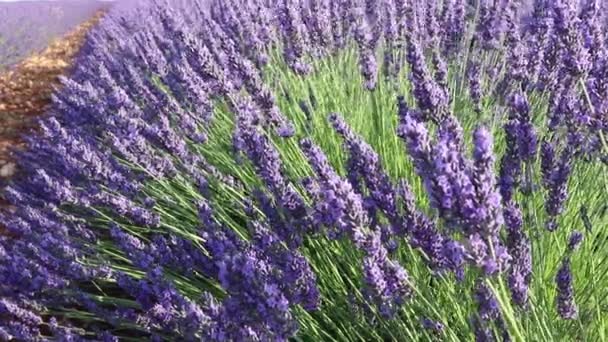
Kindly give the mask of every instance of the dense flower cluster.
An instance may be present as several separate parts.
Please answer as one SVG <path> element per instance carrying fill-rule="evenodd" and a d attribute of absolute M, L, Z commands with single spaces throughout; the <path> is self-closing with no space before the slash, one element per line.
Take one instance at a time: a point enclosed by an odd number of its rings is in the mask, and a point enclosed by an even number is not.
<path fill-rule="evenodd" d="M 571 230 L 561 216 L 568 208 L 569 187 L 576 163 L 608 160 L 608 77 L 605 13 L 594 0 L 585 1 L 580 11 L 574 0 L 535 0 L 531 11 L 523 10 L 518 1 L 283 0 L 278 3 L 259 0 L 137 0 L 118 3 L 88 38 L 74 71 L 57 92 L 48 116 L 41 120 L 39 133 L 28 138 L 29 148 L 18 155 L 23 174 L 2 192 L 16 211 L 0 213 L 7 234 L 0 234 L 0 340 L 88 339 L 115 340 L 122 338 L 227 341 L 285 341 L 307 328 L 330 340 L 343 325 L 328 322 L 328 311 L 343 299 L 323 296 L 330 280 L 321 278 L 329 273 L 348 290 L 339 294 L 376 327 L 391 330 L 376 321 L 398 319 L 413 312 L 420 331 L 413 336 L 452 334 L 452 339 L 507 340 L 520 331 L 517 315 L 539 319 L 531 301 L 534 257 L 551 266 L 538 237 L 550 235 L 552 244 Z M 394 111 L 368 114 L 373 135 L 394 136 L 408 167 L 396 180 L 388 165 L 393 160 L 365 141 L 348 115 L 357 108 L 342 107 L 343 113 L 323 113 L 331 99 L 320 98 L 308 81 L 330 61 L 347 60 L 354 52 L 361 76 L 361 91 L 375 100 L 390 91 Z M 583 234 L 576 230 L 564 243 L 568 246 L 556 276 L 558 316 L 573 320 L 581 310 L 575 304 L 571 254 L 581 246 Z M 424 295 L 435 294 L 448 283 L 466 318 L 464 323 L 438 316 Z M 342 141 L 340 157 L 324 150 L 331 138 L 322 143 L 314 139 L 317 121 L 330 124 L 324 133 Z M 294 96 L 277 76 L 283 75 L 303 88 Z M 332 258 L 349 258 L 348 268 L 332 264 Z M 472 132 L 463 122 L 472 114 L 476 121 Z M 390 332 L 373 338 L 391 340 Z M 337 75 L 351 73 L 339 65 Z M 334 161 L 345 156 L 344 168 Z"/>

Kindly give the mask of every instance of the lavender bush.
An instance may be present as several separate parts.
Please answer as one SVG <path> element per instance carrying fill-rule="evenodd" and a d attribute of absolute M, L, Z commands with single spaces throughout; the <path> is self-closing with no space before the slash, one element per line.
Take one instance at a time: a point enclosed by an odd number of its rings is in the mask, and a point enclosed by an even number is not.
<path fill-rule="evenodd" d="M 21 173 L 3 192 L 17 210 L 0 216 L 8 232 L 0 237 L 0 337 L 9 340 L 55 340 L 353 341 L 388 340 L 504 341 L 603 340 L 607 332 L 608 267 L 606 250 L 608 130 L 606 72 L 606 12 L 598 1 L 534 1 L 530 10 L 518 1 L 422 1 L 382 0 L 238 1 L 157 0 L 118 3 L 89 36 L 72 75 L 64 79 L 38 135 L 28 137 L 29 149 L 19 154 Z"/>

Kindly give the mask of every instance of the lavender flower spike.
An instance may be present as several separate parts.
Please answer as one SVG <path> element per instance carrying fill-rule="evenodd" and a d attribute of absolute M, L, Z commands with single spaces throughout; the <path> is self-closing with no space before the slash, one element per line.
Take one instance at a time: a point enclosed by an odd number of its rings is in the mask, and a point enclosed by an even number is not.
<path fill-rule="evenodd" d="M 562 264 L 557 273 L 555 280 L 558 292 L 556 300 L 558 313 L 562 319 L 575 319 L 578 315 L 578 309 L 574 299 L 574 290 L 572 282 L 572 274 L 570 264 L 570 260 L 567 258 L 563 260 Z"/>
<path fill-rule="evenodd" d="M 575 251 L 581 244 L 583 239 L 583 234 L 579 231 L 573 231 L 570 236 L 569 238 L 568 247 L 568 251 L 571 252 Z"/>
<path fill-rule="evenodd" d="M 403 267 L 388 257 L 388 252 L 381 242 L 379 229 L 370 230 L 370 220 L 363 206 L 361 196 L 354 191 L 350 183 L 341 178 L 332 168 L 321 150 L 308 139 L 303 139 L 300 144 L 303 151 L 316 174 L 317 190 L 312 194 L 315 198 L 317 203 L 314 215 L 315 224 L 327 227 L 337 227 L 338 231 L 329 237 L 339 237 L 345 234 L 354 242 L 355 246 L 365 254 L 363 264 L 366 286 L 365 291 L 372 302 L 376 303 L 382 314 L 386 316 L 391 316 L 405 299 L 411 296 L 412 292 L 409 283 L 409 276 Z"/>
<path fill-rule="evenodd" d="M 492 147 L 492 138 L 489 131 L 482 127 L 478 127 L 474 133 L 474 150 L 473 154 L 474 164 L 474 169 L 472 182 L 476 190 L 479 205 L 478 212 L 475 213 L 476 223 L 480 225 L 480 230 L 484 231 L 489 236 L 496 236 L 500 228 L 504 222 L 500 208 L 501 198 L 499 193 L 496 189 L 496 178 L 493 171 L 494 163 L 494 159 Z"/>

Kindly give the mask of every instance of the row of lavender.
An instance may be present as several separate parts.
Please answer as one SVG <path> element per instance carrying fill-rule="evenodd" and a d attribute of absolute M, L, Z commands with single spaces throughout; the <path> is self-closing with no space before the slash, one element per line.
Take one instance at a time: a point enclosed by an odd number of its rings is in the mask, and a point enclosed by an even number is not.
<path fill-rule="evenodd" d="M 0 3 L 0 69 L 13 66 L 28 55 L 44 48 L 54 39 L 59 38 L 69 30 L 74 28 L 79 24 L 92 17 L 95 12 L 107 7 L 107 3 L 96 1 L 63 0 L 65 1 L 45 2 L 37 1 Z"/>
<path fill-rule="evenodd" d="M 557 229 L 568 193 L 567 184 L 575 160 L 594 162 L 606 154 L 603 134 L 608 133 L 607 106 L 605 16 L 597 1 L 587 1 L 580 10 L 574 1 L 535 1 L 532 13 L 521 13 L 518 0 L 496 2 L 438 1 L 284 1 L 278 5 L 263 1 L 160 1 L 117 5 L 88 39 L 75 72 L 55 98 L 50 117 L 41 121 L 42 135 L 29 138 L 30 150 L 19 155 L 22 169 L 31 171 L 9 187 L 4 194 L 17 208 L 17 212 L 0 216 L 10 235 L 1 237 L 0 335 L 4 339 L 84 338 L 112 340 L 122 337 L 198 340 L 285 340 L 297 333 L 296 307 L 315 312 L 323 300 L 317 285 L 319 275 L 301 251 L 310 239 L 349 240 L 361 255 L 362 292 L 370 307 L 388 320 L 415 298 L 416 279 L 410 276 L 395 254 L 400 241 L 423 255 L 430 273 L 437 277 L 474 278 L 477 312 L 472 313 L 471 329 L 480 340 L 491 340 L 497 334 L 518 336 L 518 322 L 503 311 L 512 305 L 497 298 L 496 287 L 506 278 L 513 306 L 529 307 L 529 287 L 533 270 L 531 246 L 518 200 L 542 186 L 546 194 L 546 234 Z M 315 73 L 316 62 L 355 47 L 365 87 L 372 92 L 380 82 L 395 83 L 408 74 L 413 94 L 398 98 L 399 134 L 429 199 L 429 211 L 416 205 L 410 183 L 394 182 L 384 170 L 378 155 L 335 113 L 328 118 L 342 139 L 348 158 L 347 177 L 341 177 L 312 139 L 304 138 L 297 143 L 310 168 L 309 177 L 294 180 L 274 143 L 277 137 L 292 141 L 302 131 L 280 109 L 264 73 L 278 47 L 287 66 L 302 77 Z M 464 131 L 452 110 L 453 94 L 470 99 L 480 116 L 489 101 L 503 104 L 510 109 L 504 128 L 508 147 L 496 169 L 491 133 L 482 125 L 473 131 L 473 155 L 468 155 Z M 248 175 L 208 161 L 203 151 L 219 109 L 234 113 L 233 144 L 220 154 L 242 160 L 242 168 L 254 171 Z M 569 238 L 567 255 L 557 273 L 557 309 L 561 318 L 574 319 L 577 313 L 568 258 L 583 238 L 577 231 Z M 546 100 L 546 117 L 533 117 L 530 98 Z M 440 332 L 448 322 L 424 320 L 423 325 Z M 541 159 L 541 178 L 535 175 L 535 163 Z"/>

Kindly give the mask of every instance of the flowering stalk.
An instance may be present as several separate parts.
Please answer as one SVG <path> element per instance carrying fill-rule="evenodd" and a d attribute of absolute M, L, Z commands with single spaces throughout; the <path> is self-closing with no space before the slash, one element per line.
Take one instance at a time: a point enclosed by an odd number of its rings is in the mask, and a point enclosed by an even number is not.
<path fill-rule="evenodd" d="M 345 235 L 351 239 L 357 248 L 364 252 L 363 271 L 371 301 L 376 303 L 381 313 L 388 316 L 393 315 L 397 309 L 412 293 L 407 272 L 396 262 L 389 258 L 386 249 L 381 243 L 379 231 L 370 229 L 369 225 L 370 221 L 364 209 L 360 195 L 354 192 L 350 183 L 339 177 L 331 167 L 322 151 L 309 140 L 305 139 L 300 144 L 303 151 L 316 174 L 316 182 L 317 190 L 312 195 L 316 197 L 317 203 L 314 216 L 315 223 L 327 227 L 335 227 L 335 231 L 330 231 L 330 237 L 336 238 Z"/>

